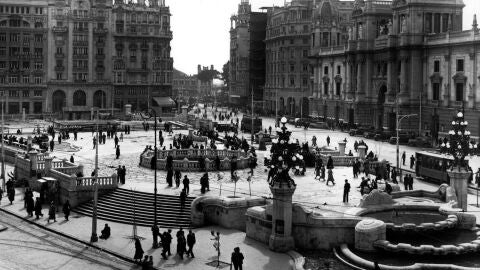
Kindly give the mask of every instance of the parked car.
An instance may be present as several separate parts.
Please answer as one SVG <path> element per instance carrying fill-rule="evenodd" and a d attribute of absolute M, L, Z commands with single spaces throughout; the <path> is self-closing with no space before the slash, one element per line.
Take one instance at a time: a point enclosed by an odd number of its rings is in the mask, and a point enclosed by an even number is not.
<path fill-rule="evenodd" d="M 399 133 L 399 144 L 408 144 L 409 141 L 412 137 L 412 135 L 407 133 Z M 392 136 L 389 140 L 389 143 L 392 144 L 396 144 L 397 137 L 396 136 Z"/>
<path fill-rule="evenodd" d="M 312 121 L 310 124 L 310 128 L 329 129 L 328 128 L 328 126 L 326 122 L 318 121 Z"/>
<path fill-rule="evenodd" d="M 417 137 L 408 141 L 408 145 L 410 146 L 419 147 L 423 147 L 428 148 L 432 147 L 431 138 L 432 137 L 426 137 L 422 136 L 424 137 Z"/>
<path fill-rule="evenodd" d="M 369 139 L 374 139 L 375 135 L 376 135 L 376 131 L 374 130 L 367 130 L 369 131 L 365 131 L 363 135 L 364 138 Z"/>
<path fill-rule="evenodd" d="M 393 132 L 389 131 L 380 131 L 375 134 L 374 139 L 376 141 L 387 141 L 393 136 Z"/>
<path fill-rule="evenodd" d="M 349 132 L 349 135 L 354 136 L 361 135 L 359 136 L 364 136 L 365 134 L 365 132 L 372 131 L 374 131 L 374 127 L 372 126 L 359 126 L 355 129 L 351 129 Z"/>

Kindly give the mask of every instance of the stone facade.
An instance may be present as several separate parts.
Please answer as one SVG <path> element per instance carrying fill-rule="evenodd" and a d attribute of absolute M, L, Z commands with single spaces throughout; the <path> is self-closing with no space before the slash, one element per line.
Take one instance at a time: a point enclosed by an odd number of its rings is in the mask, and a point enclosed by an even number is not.
<path fill-rule="evenodd" d="M 46 106 L 45 101 L 47 94 L 47 73 L 45 68 L 47 64 L 48 8 L 48 1 L 12 0 L 8 0 L 0 2 L 0 94 L 5 102 L 4 113 L 12 115 L 20 115 L 24 110 L 26 114 L 42 114 Z"/>
<path fill-rule="evenodd" d="M 197 77 L 193 75 L 188 75 L 178 70 L 174 69 L 173 73 L 173 77 L 172 96 L 176 99 L 183 100 L 184 102 L 188 102 L 189 98 L 193 96 L 193 98 L 197 96 Z"/>
<path fill-rule="evenodd" d="M 328 16 L 321 16 L 322 12 L 331 15 L 330 25 L 345 25 L 339 29 L 341 37 L 346 37 L 345 42 L 322 43 L 312 42 L 311 57 L 311 65 L 313 69 L 313 79 L 310 112 L 331 120 L 373 126 L 378 129 L 396 130 L 396 114 L 417 114 L 417 116 L 403 120 L 401 129 L 423 134 L 427 132 L 435 137 L 442 136 L 448 132 L 448 124 L 455 113 L 464 106 L 466 118 L 471 124 L 472 135 L 478 136 L 480 132 L 478 105 L 478 69 L 479 65 L 477 48 L 480 43 L 476 19 L 471 30 L 462 31 L 462 17 L 463 1 L 451 0 L 434 1 L 430 0 L 401 0 L 391 1 L 357 0 L 353 3 L 351 12 L 344 16 L 340 8 L 348 3 L 334 0 L 324 0 L 319 3 L 320 18 L 328 23 Z M 329 37 L 335 37 L 335 27 Z M 335 18 L 344 18 L 340 22 Z"/>
<path fill-rule="evenodd" d="M 263 89 L 265 82 L 265 42 L 267 14 L 262 12 L 252 12 L 249 0 L 242 0 L 238 7 L 238 13 L 231 17 L 230 40 L 230 65 L 229 70 L 230 74 L 229 93 L 231 102 L 241 104 L 251 98 L 252 92 L 255 100 L 262 100 L 263 96 Z"/>

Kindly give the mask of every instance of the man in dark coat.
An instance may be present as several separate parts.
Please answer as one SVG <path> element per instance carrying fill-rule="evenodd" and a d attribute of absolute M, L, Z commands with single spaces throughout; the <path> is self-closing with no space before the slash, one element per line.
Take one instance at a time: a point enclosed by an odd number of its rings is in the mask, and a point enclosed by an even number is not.
<path fill-rule="evenodd" d="M 152 233 L 153 240 L 152 247 L 154 248 L 158 248 L 158 236 L 160 235 L 159 228 L 156 224 L 154 224 L 151 229 Z"/>
<path fill-rule="evenodd" d="M 105 224 L 105 226 L 103 230 L 101 232 L 101 236 L 98 238 L 102 239 L 106 239 L 105 240 L 109 238 L 111 234 L 111 230 L 109 226 L 107 225 L 109 224 Z"/>
<path fill-rule="evenodd" d="M 331 156 L 329 156 L 327 162 L 327 169 L 332 169 L 334 168 L 333 164 L 333 160 Z"/>
<path fill-rule="evenodd" d="M 33 217 L 33 214 L 35 203 L 33 199 L 33 197 L 28 197 L 24 199 L 26 200 L 26 206 L 27 212 L 30 217 Z"/>
<path fill-rule="evenodd" d="M 54 202 L 52 201 L 50 205 L 49 212 L 48 221 L 47 221 L 49 224 L 50 219 L 53 219 L 55 223 L 56 221 L 56 208 Z"/>
<path fill-rule="evenodd" d="M 234 251 L 231 256 L 231 263 L 233 264 L 234 268 L 234 270 L 242 270 L 242 268 L 244 257 L 242 253 L 240 252 L 240 248 L 235 246 Z"/>
<path fill-rule="evenodd" d="M 186 253 L 187 256 L 191 256 L 191 258 L 193 258 L 195 257 L 193 253 L 193 247 L 196 242 L 195 234 L 191 231 L 193 230 L 189 230 L 189 232 L 187 236 L 187 243 L 188 249 Z"/>
<path fill-rule="evenodd" d="M 63 207 L 62 211 L 63 211 L 65 219 L 66 220 L 68 221 L 70 219 L 68 219 L 70 214 L 71 208 L 69 201 L 68 199 L 64 204 Z"/>
<path fill-rule="evenodd" d="M 343 201 L 344 203 L 348 203 L 350 187 L 350 183 L 349 185 L 347 178 L 345 181 L 344 188 L 343 197 Z"/>
<path fill-rule="evenodd" d="M 188 175 L 185 175 L 183 180 L 183 184 L 184 188 L 183 189 L 188 196 L 189 193 L 189 186 L 190 182 L 187 176 Z"/>
<path fill-rule="evenodd" d="M 120 146 L 117 146 L 116 151 L 116 159 L 119 159 L 120 153 Z"/>
<path fill-rule="evenodd" d="M 168 256 L 171 256 L 170 246 L 172 241 L 171 230 L 170 228 L 169 230 L 164 232 L 163 234 L 162 241 L 162 245 L 163 249 L 162 252 L 162 256 L 165 260 L 168 252 Z"/>
<path fill-rule="evenodd" d="M 42 205 L 40 201 L 40 197 L 39 199 L 37 196 L 34 208 L 36 217 L 36 219 L 40 219 L 39 218 L 41 215 L 43 218 L 42 210 Z"/>

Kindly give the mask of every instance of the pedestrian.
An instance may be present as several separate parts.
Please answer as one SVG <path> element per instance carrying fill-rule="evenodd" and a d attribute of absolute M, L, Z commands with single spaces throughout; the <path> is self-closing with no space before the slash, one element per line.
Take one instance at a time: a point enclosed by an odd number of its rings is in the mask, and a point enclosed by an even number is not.
<path fill-rule="evenodd" d="M 176 188 L 179 188 L 180 184 L 181 176 L 181 172 L 179 170 L 175 170 L 175 180 Z"/>
<path fill-rule="evenodd" d="M 118 146 L 119 142 L 119 138 L 115 135 L 114 142 L 115 148 Z"/>
<path fill-rule="evenodd" d="M 73 163 L 74 163 L 74 160 L 73 153 L 70 158 L 70 162 Z"/>
<path fill-rule="evenodd" d="M 243 261 L 244 259 L 244 255 L 240 252 L 240 248 L 235 246 L 234 251 L 231 256 L 231 263 L 233 264 L 234 270 L 242 270 Z"/>
<path fill-rule="evenodd" d="M 68 219 L 70 214 L 71 208 L 69 201 L 68 199 L 64 204 L 62 210 L 62 211 L 64 214 L 65 220 L 67 221 L 70 219 Z"/>
<path fill-rule="evenodd" d="M 186 176 L 188 175 L 185 175 L 183 180 L 183 184 L 184 188 L 183 189 L 188 196 L 189 193 L 189 186 L 190 182 L 188 177 Z"/>
<path fill-rule="evenodd" d="M 327 169 L 332 169 L 334 168 L 333 164 L 333 160 L 331 156 L 329 156 L 327 162 Z"/>
<path fill-rule="evenodd" d="M 334 179 L 333 177 L 333 173 L 332 169 L 328 169 L 328 176 L 326 184 L 327 185 L 330 183 L 328 182 L 332 182 L 333 185 L 335 185 Z"/>
<path fill-rule="evenodd" d="M 394 184 L 398 184 L 397 177 L 397 172 L 395 168 L 393 168 L 391 173 L 391 177 L 392 181 Z"/>
<path fill-rule="evenodd" d="M 141 261 L 143 257 L 144 252 L 142 248 L 141 243 L 139 239 L 140 238 L 135 238 L 135 251 L 134 258 L 133 258 L 136 263 L 141 263 Z"/>
<path fill-rule="evenodd" d="M 3 191 L 4 193 L 3 189 L 0 188 L 0 204 L 3 197 Z"/>
<path fill-rule="evenodd" d="M 328 135 L 326 139 L 327 142 L 327 146 L 329 146 L 330 142 L 330 138 Z"/>
<path fill-rule="evenodd" d="M 30 217 L 33 217 L 33 213 L 35 205 L 35 203 L 33 199 L 33 197 L 29 197 L 31 196 L 27 197 L 26 198 L 26 208 L 27 212 Z"/>
<path fill-rule="evenodd" d="M 163 233 L 162 246 L 163 247 L 162 256 L 165 260 L 166 258 L 166 256 L 171 256 L 171 250 L 170 246 L 172 241 L 171 230 L 172 229 L 168 229 L 168 231 L 166 231 Z"/>
<path fill-rule="evenodd" d="M 116 170 L 117 172 L 117 182 L 121 184 L 121 180 L 122 168 L 120 164 Z"/>
<path fill-rule="evenodd" d="M 123 142 L 123 137 L 124 137 L 122 132 L 121 134 L 120 132 L 120 141 Z"/>
<path fill-rule="evenodd" d="M 415 164 L 415 157 L 412 155 L 411 154 L 410 161 L 410 169 L 413 169 Z"/>
<path fill-rule="evenodd" d="M 186 189 L 183 189 L 180 194 L 180 198 L 181 208 L 182 212 L 185 207 L 185 204 L 187 196 L 187 194 L 185 190 Z"/>
<path fill-rule="evenodd" d="M 105 224 L 105 226 L 103 230 L 102 229 L 101 234 L 99 238 L 102 239 L 106 240 L 110 237 L 111 233 L 111 230 L 109 226 L 107 225 L 109 224 Z"/>
<path fill-rule="evenodd" d="M 40 216 L 43 217 L 42 210 L 42 205 L 40 201 L 40 199 L 41 198 L 37 197 L 35 202 L 35 206 L 34 206 L 36 218 L 38 220 Z"/>
<path fill-rule="evenodd" d="M 158 248 L 158 237 L 160 233 L 159 232 L 159 226 L 158 228 L 157 224 L 154 224 L 151 229 L 152 233 L 153 241 L 152 247 L 154 248 Z"/>
<path fill-rule="evenodd" d="M 403 181 L 404 183 L 403 182 L 404 186 L 404 190 L 408 190 L 409 184 L 409 178 L 407 173 L 404 177 Z"/>
<path fill-rule="evenodd" d="M 385 182 L 385 189 L 384 191 L 388 193 L 390 195 L 393 190 L 392 186 L 387 182 Z"/>
<path fill-rule="evenodd" d="M 50 220 L 53 219 L 55 223 L 56 221 L 56 208 L 53 201 L 52 200 L 50 206 L 49 210 L 49 214 L 47 222 L 49 223 Z"/>
<path fill-rule="evenodd" d="M 411 174 L 407 175 L 409 176 L 409 183 L 408 188 L 409 190 L 413 190 L 413 182 L 414 180 Z"/>
<path fill-rule="evenodd" d="M 126 168 L 123 164 L 121 171 L 121 177 L 120 179 L 122 184 L 125 184 L 126 178 Z"/>
<path fill-rule="evenodd" d="M 320 179 L 323 179 L 323 182 L 326 178 L 326 173 L 325 173 L 326 171 L 325 166 L 322 165 L 320 170 L 321 174 Z"/>
<path fill-rule="evenodd" d="M 350 184 L 349 184 L 347 179 L 345 179 L 344 189 L 343 196 L 343 201 L 344 203 L 348 203 L 349 199 Z"/>
<path fill-rule="evenodd" d="M 52 140 L 49 142 L 50 146 L 50 151 L 53 152 L 54 148 L 54 141 L 52 137 Z"/>
<path fill-rule="evenodd" d="M 116 149 L 116 159 L 119 159 L 120 153 L 120 146 L 118 145 Z"/>
<path fill-rule="evenodd" d="M 195 257 L 193 253 L 193 247 L 196 242 L 195 234 L 193 233 L 191 229 L 190 229 L 188 234 L 187 237 L 187 243 L 188 249 L 186 253 L 187 256 L 191 256 L 191 258 L 193 258 Z"/>
<path fill-rule="evenodd" d="M 405 163 L 406 155 L 405 150 L 402 154 L 402 158 L 401 156 L 402 160 L 403 167 L 404 165 L 405 167 Z"/>

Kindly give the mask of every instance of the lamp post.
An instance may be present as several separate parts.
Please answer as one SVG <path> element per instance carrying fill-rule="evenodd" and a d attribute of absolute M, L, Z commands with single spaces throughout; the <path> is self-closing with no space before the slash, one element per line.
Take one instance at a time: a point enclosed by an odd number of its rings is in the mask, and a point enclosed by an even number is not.
<path fill-rule="evenodd" d="M 400 179 L 400 181 L 402 176 L 401 172 L 399 160 L 399 133 L 401 121 L 406 118 L 417 116 L 417 114 L 399 115 L 398 114 L 398 104 L 397 106 L 396 127 L 396 162 L 397 168 L 399 171 Z"/>
<path fill-rule="evenodd" d="M 154 164 L 154 226 L 158 225 L 157 224 L 157 154 L 158 156 L 157 149 L 157 118 L 156 111 L 153 109 L 149 109 L 151 110 L 141 113 L 141 116 L 144 120 L 151 119 L 153 113 L 154 121 L 154 155 L 153 157 L 155 161 Z"/>
<path fill-rule="evenodd" d="M 5 164 L 4 141 L 4 104 L 3 99 L 2 97 L 1 106 L 1 125 L 2 123 L 1 130 L 1 148 L 2 146 L 1 152 L 2 158 L 1 171 L 2 185 L 2 189 L 5 190 Z"/>
<path fill-rule="evenodd" d="M 94 180 L 94 196 L 92 219 L 92 232 L 90 242 L 96 242 L 98 241 L 97 230 L 97 214 L 98 192 L 98 159 L 99 137 L 98 123 L 99 117 L 99 110 L 97 110 L 96 129 L 96 141 L 95 150 L 96 148 L 95 159 Z"/>

